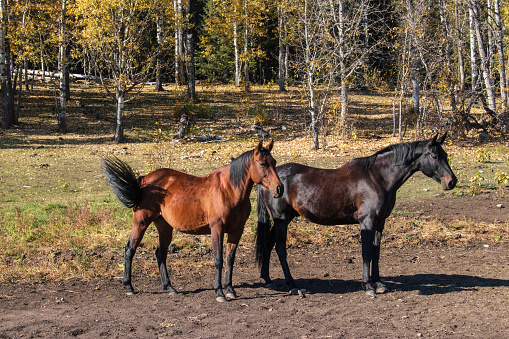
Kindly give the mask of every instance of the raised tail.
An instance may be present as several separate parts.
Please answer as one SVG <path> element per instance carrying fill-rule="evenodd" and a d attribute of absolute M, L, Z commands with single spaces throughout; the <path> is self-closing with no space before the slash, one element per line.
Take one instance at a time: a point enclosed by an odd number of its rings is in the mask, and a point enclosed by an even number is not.
<path fill-rule="evenodd" d="M 136 206 L 141 202 L 142 192 L 140 185 L 140 177 L 139 180 L 131 167 L 126 163 L 115 157 L 109 157 L 107 158 L 102 158 L 101 161 L 104 175 L 108 183 L 113 189 L 114 193 L 123 205 L 129 208 L 132 208 Z"/>
<path fill-rule="evenodd" d="M 259 185 L 257 193 L 257 204 L 258 220 L 256 236 L 256 261 L 260 267 L 264 260 L 267 255 L 267 251 L 269 240 L 270 226 L 271 228 L 270 216 L 262 196 L 262 192 L 263 186 Z"/>

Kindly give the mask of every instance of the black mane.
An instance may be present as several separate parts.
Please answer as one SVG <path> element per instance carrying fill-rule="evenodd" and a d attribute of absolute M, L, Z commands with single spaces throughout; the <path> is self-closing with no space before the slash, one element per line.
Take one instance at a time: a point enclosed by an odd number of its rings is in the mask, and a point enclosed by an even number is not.
<path fill-rule="evenodd" d="M 378 151 L 374 154 L 370 156 L 357 158 L 351 160 L 352 163 L 361 164 L 367 169 L 371 168 L 378 156 L 389 153 L 394 153 L 394 163 L 398 164 L 402 163 L 406 163 L 411 161 L 415 159 L 418 149 L 421 149 L 417 146 L 423 141 L 413 141 L 415 142 L 402 143 L 390 145 Z"/>
<path fill-rule="evenodd" d="M 230 165 L 230 179 L 232 183 L 235 188 L 239 186 L 241 182 L 247 167 L 253 157 L 254 150 L 250 150 L 242 154 L 238 157 L 233 159 Z"/>

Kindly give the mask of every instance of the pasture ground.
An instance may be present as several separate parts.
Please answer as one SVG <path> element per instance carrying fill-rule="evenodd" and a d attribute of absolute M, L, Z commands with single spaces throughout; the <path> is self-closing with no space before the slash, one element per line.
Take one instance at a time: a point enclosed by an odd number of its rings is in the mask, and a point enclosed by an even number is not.
<path fill-rule="evenodd" d="M 225 141 L 217 143 L 174 142 L 170 139 L 178 120 L 171 116 L 183 104 L 176 95 L 146 91 L 144 99 L 132 102 L 126 113 L 126 144 L 116 145 L 111 142 L 114 106 L 88 87 L 79 87 L 75 94 L 79 99 L 69 107 L 69 134 L 57 135 L 53 107 L 54 91 L 43 85 L 27 96 L 20 127 L 0 132 L 0 194 L 3 202 L 0 212 L 0 338 L 122 337 L 145 338 L 172 336 L 186 338 L 275 337 L 288 338 L 361 338 L 464 337 L 509 338 L 509 319 L 507 304 L 509 291 L 509 201 L 506 183 L 496 181 L 509 175 L 509 153 L 505 140 L 494 139 L 480 144 L 473 133 L 467 140 L 450 139 L 445 147 L 459 183 L 453 191 L 442 192 L 438 183 L 417 173 L 400 189 L 394 213 L 387 219 L 382 248 L 381 271 L 391 291 L 372 300 L 360 290 L 361 260 L 358 225 L 326 228 L 297 218 L 289 227 L 289 261 L 296 283 L 309 290 L 305 298 L 288 295 L 275 254 L 270 271 L 280 290 L 273 291 L 263 288 L 254 259 L 255 197 L 252 193 L 253 212 L 247 223 L 235 263 L 233 280 L 240 299 L 221 304 L 216 303 L 212 289 L 214 271 L 209 238 L 175 234 L 168 261 L 172 283 L 182 293 L 172 298 L 161 291 L 154 251 L 158 233 L 150 227 L 134 259 L 133 283 L 139 294 L 126 296 L 120 280 L 123 266 L 123 247 L 129 235 L 131 212 L 121 206 L 101 176 L 98 157 L 115 155 L 130 163 L 141 175 L 163 165 L 202 176 L 256 145 L 259 136 L 249 130 L 253 121 L 271 116 L 266 126 L 276 141 L 273 153 L 279 164 L 292 161 L 332 169 L 355 157 L 368 155 L 398 140 L 392 136 L 391 95 L 352 95 L 350 112 L 353 123 L 346 140 L 337 138 L 333 128 L 319 151 L 311 151 L 306 118 L 298 89 L 282 94 L 266 87 L 254 88 L 250 95 L 241 94 L 236 88 L 218 89 L 214 86 L 198 86 L 202 101 L 196 106 L 189 136 L 206 134 L 221 135 Z M 410 129 L 404 141 L 415 140 Z"/>
<path fill-rule="evenodd" d="M 507 245 L 460 247 L 410 246 L 384 246 L 381 265 L 390 292 L 373 299 L 366 296 L 360 289 L 359 281 L 361 266 L 359 247 L 334 245 L 326 247 L 309 245 L 290 250 L 292 272 L 298 283 L 310 291 L 304 297 L 287 295 L 282 279 L 275 279 L 283 290 L 275 291 L 265 289 L 257 278 L 258 272 L 253 263 L 253 249 L 245 246 L 239 249 L 234 278 L 239 299 L 221 304 L 217 303 L 212 289 L 213 269 L 211 265 L 196 265 L 209 259 L 198 254 L 180 257 L 176 260 L 188 262 L 189 266 L 172 272 L 173 285 L 182 292 L 172 298 L 161 291 L 157 275 L 140 272 L 134 275 L 134 283 L 139 293 L 134 296 L 125 296 L 118 276 L 87 279 L 69 279 L 39 283 L 6 283 L 0 285 L 0 338 L 98 338 L 102 337 L 131 338 L 181 337 L 186 338 L 255 338 L 259 337 L 286 338 L 507 338 L 509 334 L 509 317 L 507 313 L 507 301 L 509 297 L 509 254 Z M 283 277 L 275 261 L 273 267 L 273 277 Z M 151 261 L 152 253 L 147 253 L 136 257 Z"/>

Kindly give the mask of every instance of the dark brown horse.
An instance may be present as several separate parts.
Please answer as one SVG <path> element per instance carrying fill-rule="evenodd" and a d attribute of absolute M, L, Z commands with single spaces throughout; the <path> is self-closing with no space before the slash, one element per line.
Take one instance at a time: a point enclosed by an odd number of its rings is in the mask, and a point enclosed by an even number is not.
<path fill-rule="evenodd" d="M 221 167 L 203 178 L 166 168 L 156 170 L 143 177 L 137 178 L 130 166 L 115 158 L 101 159 L 105 177 L 124 206 L 133 209 L 133 227 L 125 249 L 125 264 L 123 282 L 128 294 L 135 294 L 131 281 L 131 272 L 132 260 L 137 247 L 140 243 L 147 228 L 153 221 L 159 233 L 156 255 L 159 267 L 163 289 L 172 294 L 176 293 L 169 280 L 166 265 L 167 251 L 172 239 L 173 229 L 189 234 L 211 234 L 213 255 L 216 270 L 214 288 L 216 292 L 216 299 L 221 302 L 226 300 L 222 289 L 221 278 L 223 263 L 223 244 L 224 234 L 228 233 L 227 244 L 227 271 L 225 278 L 226 297 L 237 298 L 232 285 L 232 272 L 236 249 L 251 209 L 249 197 L 254 183 L 260 184 L 268 189 L 275 199 L 283 194 L 284 187 L 275 171 L 276 162 L 270 153 L 273 146 L 273 141 L 264 148 L 260 142 L 255 149 L 247 152 L 232 160 L 230 165 Z"/>
<path fill-rule="evenodd" d="M 448 163 L 446 153 L 441 146 L 446 136 L 445 134 L 437 140 L 437 134 L 431 140 L 427 140 L 391 145 L 368 157 L 354 159 L 338 169 L 320 169 L 294 163 L 290 163 L 277 167 L 278 174 L 285 187 L 284 195 L 279 199 L 273 199 L 265 188 L 259 186 L 258 193 L 257 261 L 261 267 L 261 276 L 269 288 L 276 288 L 269 276 L 270 255 L 274 244 L 287 282 L 293 294 L 299 291 L 291 275 L 286 258 L 286 247 L 287 227 L 293 218 L 299 215 L 312 222 L 324 225 L 360 224 L 363 262 L 362 285 L 368 295 L 372 296 L 388 291 L 380 279 L 379 269 L 380 243 L 385 220 L 390 214 L 395 204 L 397 191 L 413 173 L 420 170 L 426 175 L 441 183 L 443 189 L 449 190 L 455 187 L 457 180 Z M 274 219 L 274 226 L 270 229 L 270 218 Z"/>

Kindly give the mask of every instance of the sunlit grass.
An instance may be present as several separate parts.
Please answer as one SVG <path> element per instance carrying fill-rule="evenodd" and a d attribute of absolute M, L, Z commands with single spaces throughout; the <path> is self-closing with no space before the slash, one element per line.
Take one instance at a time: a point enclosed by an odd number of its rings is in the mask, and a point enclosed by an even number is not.
<path fill-rule="evenodd" d="M 215 143 L 177 142 L 173 138 L 178 121 L 175 117 L 176 106 L 185 107 L 183 88 L 170 88 L 161 93 L 145 88 L 137 99 L 128 104 L 126 112 L 126 143 L 117 145 L 112 142 L 114 123 L 114 104 L 106 98 L 98 87 L 73 83 L 73 98 L 68 114 L 69 134 L 56 134 L 53 90 L 41 84 L 25 96 L 26 100 L 20 119 L 20 127 L 4 131 L 0 140 L 0 193 L 2 204 L 0 211 L 0 281 L 56 279 L 65 277 L 118 276 L 122 274 L 124 249 L 132 226 L 132 211 L 120 205 L 102 176 L 99 157 L 114 155 L 129 163 L 141 175 L 160 167 L 169 167 L 196 175 L 205 175 L 253 147 L 259 140 L 259 136 L 249 130 L 256 119 L 273 128 L 271 136 L 276 142 L 272 153 L 279 163 L 298 162 L 318 167 L 335 168 L 355 157 L 365 156 L 398 141 L 391 133 L 392 98 L 385 95 L 352 95 L 351 117 L 358 122 L 352 134 L 345 140 L 332 133 L 326 137 L 327 146 L 312 152 L 307 115 L 298 89 L 291 87 L 287 93 L 278 93 L 276 87 L 254 85 L 249 95 L 232 86 L 211 85 L 206 83 L 197 87 L 200 103 L 186 105 L 192 114 L 189 136 L 204 134 L 220 135 L 224 141 Z M 404 215 L 396 215 L 386 223 L 387 234 L 396 234 L 391 241 L 420 244 L 432 241 L 461 243 L 486 237 L 486 241 L 505 241 L 508 237 L 506 224 L 484 225 L 491 232 L 479 233 L 474 223 L 447 223 Z M 507 188 L 496 183 L 495 173 L 509 173 L 508 148 L 495 144 L 459 143 L 455 141 L 444 146 L 460 181 L 457 190 L 443 194 L 471 194 L 470 179 L 481 170 L 486 180 L 481 182 L 481 191 L 496 191 L 503 195 Z M 357 245 L 359 238 L 359 225 L 332 227 L 312 224 L 298 218 L 289 225 L 288 243 L 290 247 L 313 243 L 326 245 L 336 243 Z M 406 183 L 397 194 L 400 199 L 430 198 L 442 193 L 440 185 L 419 173 Z M 210 246 L 210 237 L 186 235 L 174 231 L 171 251 L 208 251 Z M 257 220 L 254 189 L 251 195 L 252 209 L 240 244 L 253 247 Z M 157 232 L 151 225 L 139 250 L 152 259 L 157 243 Z M 145 263 L 135 260 L 135 268 L 149 266 L 157 273 L 157 268 L 152 261 Z M 476 161 L 477 154 L 490 154 L 490 161 Z M 83 104 L 91 109 L 85 110 Z"/>

